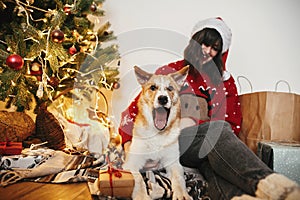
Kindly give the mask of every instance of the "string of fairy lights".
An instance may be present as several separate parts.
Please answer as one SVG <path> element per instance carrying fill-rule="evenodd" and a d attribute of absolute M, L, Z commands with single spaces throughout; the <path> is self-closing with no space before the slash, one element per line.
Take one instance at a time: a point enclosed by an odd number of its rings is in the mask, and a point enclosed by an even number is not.
<path fill-rule="evenodd" d="M 59 43 L 68 38 L 64 38 L 64 33 L 60 31 L 59 27 L 50 26 L 46 29 L 38 32 L 40 38 L 47 37 L 46 47 L 43 51 L 43 58 L 40 54 L 37 58 L 27 57 L 22 58 L 21 64 L 14 68 L 16 70 L 24 65 L 24 61 L 32 62 L 34 59 L 38 61 L 39 66 L 31 66 L 41 70 L 40 74 L 41 78 L 38 83 L 38 88 L 35 95 L 39 98 L 42 98 L 45 94 L 50 101 L 56 100 L 53 96 L 55 89 L 49 82 L 51 79 L 46 72 L 49 64 L 48 60 L 51 55 L 49 52 L 51 52 L 50 41 Z M 103 125 L 109 127 L 111 126 L 111 120 L 108 116 L 108 103 L 105 95 L 101 92 L 99 86 L 90 79 L 85 80 L 74 78 L 75 83 L 78 83 L 83 86 L 92 88 L 97 91 L 95 97 L 95 106 L 91 108 L 95 118 Z M 47 22 L 47 18 L 34 19 L 31 13 L 35 10 L 46 13 L 47 17 L 57 15 L 57 11 L 49 9 L 47 10 L 42 9 L 29 4 L 18 0 L 15 1 L 18 7 L 19 15 L 26 16 L 26 26 L 31 27 L 30 22 Z M 75 30 L 73 30 L 73 34 L 77 41 L 86 44 L 87 47 L 80 50 L 81 53 L 87 54 L 91 58 L 97 59 L 94 55 L 97 51 L 99 39 L 97 33 L 91 29 L 86 33 L 93 36 L 94 40 L 90 41 L 86 39 Z M 108 84 L 106 75 L 104 71 L 103 65 L 99 65 L 99 68 L 95 69 L 85 73 L 73 68 L 62 68 L 67 72 L 63 77 L 57 75 L 58 82 L 62 82 L 63 80 L 68 78 L 67 73 L 77 73 L 80 77 L 86 77 L 90 74 L 98 70 L 101 74 L 98 81 L 105 89 L 110 90 L 115 87 L 112 83 Z M 72 46 L 69 50 L 71 56 L 67 59 L 60 62 L 61 66 L 67 63 L 76 64 L 75 55 L 76 57 L 77 50 Z M 99 107 L 98 103 L 102 97 L 104 100 L 104 110 L 100 116 L 99 113 Z M 67 15 L 70 9 L 75 9 L 76 1 L 71 5 L 65 5 L 64 10 Z M 34 43 L 39 43 L 40 41 L 33 37 L 29 37 L 24 39 L 26 41 L 30 40 Z M 56 106 L 61 109 L 65 101 L 61 100 L 61 105 Z M 17 85 L 12 78 L 11 85 Z M 11 52 L 11 47 L 8 46 L 7 51 Z M 7 45 L 6 42 L 1 40 L 0 42 Z M 112 64 L 112 60 L 111 63 L 107 63 L 108 66 Z M 65 85 L 58 85 L 58 87 L 62 87 Z M 31 73 L 29 68 L 27 73 Z M 93 3 L 91 9 L 95 6 Z M 70 111 L 64 111 L 65 113 Z"/>

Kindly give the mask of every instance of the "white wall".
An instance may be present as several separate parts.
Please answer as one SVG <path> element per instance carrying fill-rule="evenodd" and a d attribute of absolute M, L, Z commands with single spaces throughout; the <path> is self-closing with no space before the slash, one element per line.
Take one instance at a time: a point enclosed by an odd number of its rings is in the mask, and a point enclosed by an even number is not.
<path fill-rule="evenodd" d="M 121 75 L 121 88 L 113 93 L 112 104 L 112 111 L 118 123 L 120 112 L 126 108 L 139 89 L 132 70 L 133 65 L 138 65 L 149 71 L 153 71 L 156 67 L 182 58 L 182 52 L 190 36 L 190 32 L 197 21 L 211 17 L 221 16 L 232 30 L 233 34 L 232 44 L 227 64 L 228 69 L 235 77 L 242 75 L 251 80 L 254 91 L 274 90 L 276 81 L 284 79 L 289 82 L 292 92 L 300 93 L 300 83 L 298 78 L 300 70 L 299 58 L 300 48 L 300 21 L 300 1 L 296 0 L 225 0 L 204 1 L 199 0 L 106 0 L 103 7 L 106 12 L 106 19 L 112 24 L 111 28 L 119 39 L 118 44 L 122 58 L 120 67 Z M 249 92 L 249 88 L 246 82 L 242 80 L 243 89 L 241 93 Z M 280 85 L 279 91 L 286 91 L 286 85 Z"/>

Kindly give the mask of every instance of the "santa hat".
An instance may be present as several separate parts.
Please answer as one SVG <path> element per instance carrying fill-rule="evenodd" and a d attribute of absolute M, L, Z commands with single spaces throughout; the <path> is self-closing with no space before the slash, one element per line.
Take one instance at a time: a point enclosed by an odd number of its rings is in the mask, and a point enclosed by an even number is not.
<path fill-rule="evenodd" d="M 222 38 L 223 43 L 222 54 L 229 50 L 229 49 L 231 42 L 232 34 L 231 30 L 220 17 L 216 18 L 211 18 L 200 21 L 195 25 L 192 31 L 192 35 L 193 35 L 197 32 L 205 28 L 213 28 L 217 30 L 220 34 Z"/>

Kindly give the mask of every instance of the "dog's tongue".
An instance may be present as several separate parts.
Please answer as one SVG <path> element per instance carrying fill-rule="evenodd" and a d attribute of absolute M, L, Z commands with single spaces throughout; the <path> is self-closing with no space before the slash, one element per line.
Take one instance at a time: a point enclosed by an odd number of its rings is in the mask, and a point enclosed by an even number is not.
<path fill-rule="evenodd" d="M 154 110 L 154 123 L 155 127 L 159 130 L 163 130 L 165 128 L 167 124 L 168 114 L 168 110 L 165 108 L 161 107 Z"/>

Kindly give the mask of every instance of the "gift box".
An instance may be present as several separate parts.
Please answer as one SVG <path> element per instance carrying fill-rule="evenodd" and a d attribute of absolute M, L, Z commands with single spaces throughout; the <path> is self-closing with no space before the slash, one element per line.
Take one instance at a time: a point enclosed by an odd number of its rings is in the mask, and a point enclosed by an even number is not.
<path fill-rule="evenodd" d="M 272 169 L 276 172 L 280 173 L 297 182 L 300 184 L 300 149 L 300 143 L 296 143 L 276 142 L 259 142 L 258 144 L 258 148 L 257 153 L 261 160 L 265 163 Z"/>
<path fill-rule="evenodd" d="M 22 143 L 20 142 L 0 142 L 0 155 L 16 155 L 21 154 L 22 148 Z"/>
<path fill-rule="evenodd" d="M 100 194 L 104 196 L 118 197 L 129 198 L 131 197 L 134 185 L 134 179 L 132 174 L 128 171 L 126 171 L 119 169 L 108 168 L 108 169 L 99 171 L 99 179 L 98 177 Z"/>

